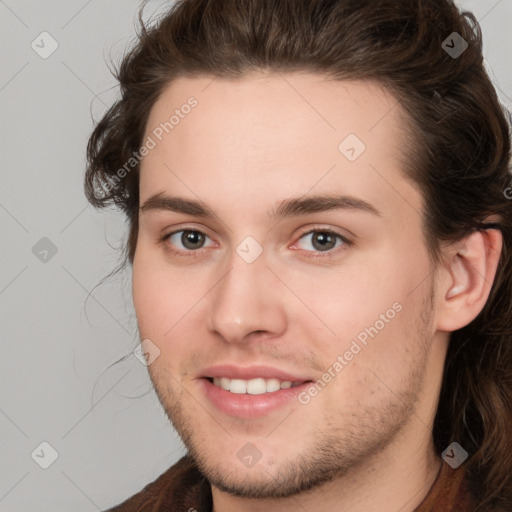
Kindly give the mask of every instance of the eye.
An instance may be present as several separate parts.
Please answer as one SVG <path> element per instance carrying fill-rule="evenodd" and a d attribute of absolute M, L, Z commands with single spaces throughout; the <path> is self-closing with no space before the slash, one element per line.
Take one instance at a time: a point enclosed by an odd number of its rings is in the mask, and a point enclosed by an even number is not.
<path fill-rule="evenodd" d="M 178 247 L 178 251 L 171 248 L 171 251 L 176 253 L 185 252 L 191 252 L 203 248 L 206 239 L 209 238 L 205 233 L 195 229 L 184 229 L 167 234 L 163 237 L 163 241 L 169 241 L 169 245 L 172 247 Z"/>
<path fill-rule="evenodd" d="M 185 229 L 187 228 L 168 233 L 162 237 L 162 241 L 165 242 L 167 249 L 173 253 L 178 255 L 187 254 L 191 256 L 200 249 L 204 248 L 206 239 L 211 239 L 204 233 L 196 229 Z M 301 247 L 299 242 L 299 248 L 309 252 L 326 253 L 325 255 L 319 254 L 316 256 L 330 256 L 332 251 L 341 246 L 349 246 L 353 243 L 342 235 L 332 230 L 322 229 L 313 229 L 300 236 L 299 241 L 310 238 L 310 246 L 312 250 L 307 248 Z"/>
<path fill-rule="evenodd" d="M 317 229 L 313 229 L 302 235 L 299 240 L 307 239 L 309 236 L 309 245 L 313 248 L 312 251 L 303 247 L 298 247 L 311 252 L 329 252 L 343 245 L 350 246 L 351 242 L 341 234 L 331 230 Z"/>

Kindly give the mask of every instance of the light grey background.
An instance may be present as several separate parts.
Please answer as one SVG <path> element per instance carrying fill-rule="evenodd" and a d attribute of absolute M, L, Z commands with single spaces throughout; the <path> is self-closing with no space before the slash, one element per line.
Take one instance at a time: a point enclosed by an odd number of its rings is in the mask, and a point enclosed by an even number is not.
<path fill-rule="evenodd" d="M 131 296 L 130 269 L 95 287 L 119 262 L 119 250 L 125 239 L 127 225 L 121 212 L 98 212 L 88 205 L 83 193 L 86 144 L 94 123 L 117 96 L 116 84 L 107 66 L 110 54 L 116 63 L 134 37 L 138 0 L 74 0 L 70 1 L 0 0 L 0 89 L 1 149 L 0 218 L 2 230 L 0 257 L 0 320 L 2 338 L 0 414 L 0 512 L 85 512 L 106 509 L 138 491 L 186 453 L 159 404 L 144 367 L 133 355 L 110 367 L 116 361 L 132 351 L 139 340 Z M 483 25 L 485 59 L 502 101 L 512 111 L 512 0 L 465 0 L 458 3 L 473 12 Z M 59 43 L 54 53 L 44 60 L 30 45 L 45 30 Z M 43 263 L 33 252 L 33 247 L 45 236 L 58 248 L 56 254 Z M 51 449 L 39 445 L 46 440 L 59 455 L 50 467 L 43 469 L 36 462 L 50 461 Z M 166 5 L 165 1 L 153 1 L 147 6 L 147 16 Z"/>

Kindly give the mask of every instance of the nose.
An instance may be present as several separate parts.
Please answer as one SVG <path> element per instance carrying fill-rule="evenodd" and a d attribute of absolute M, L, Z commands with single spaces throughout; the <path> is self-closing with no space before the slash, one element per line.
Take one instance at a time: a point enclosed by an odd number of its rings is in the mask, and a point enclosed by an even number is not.
<path fill-rule="evenodd" d="M 286 296 L 283 292 L 281 283 L 274 273 L 268 268 L 264 251 L 255 261 L 248 263 L 234 251 L 229 261 L 229 269 L 224 276 L 210 294 L 208 328 L 227 342 L 232 343 L 248 342 L 249 338 L 276 337 L 282 334 L 286 328 L 286 308 L 284 303 Z"/>

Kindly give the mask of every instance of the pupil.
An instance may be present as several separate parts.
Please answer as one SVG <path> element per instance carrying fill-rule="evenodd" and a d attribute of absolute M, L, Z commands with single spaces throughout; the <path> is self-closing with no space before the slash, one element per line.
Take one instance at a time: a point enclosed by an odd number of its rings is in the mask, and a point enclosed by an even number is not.
<path fill-rule="evenodd" d="M 313 240 L 315 242 L 319 242 L 320 244 L 320 249 L 321 249 L 332 248 L 327 246 L 330 242 L 331 246 L 333 241 L 334 237 L 332 237 L 330 233 L 323 232 L 325 233 L 317 233 Z"/>
<path fill-rule="evenodd" d="M 200 244 L 202 240 L 202 234 L 196 231 L 185 231 L 182 236 L 182 242 L 185 247 L 192 248 L 193 249 L 198 247 L 194 247 L 194 245 Z M 189 245 L 192 245 L 192 247 L 189 247 Z"/>

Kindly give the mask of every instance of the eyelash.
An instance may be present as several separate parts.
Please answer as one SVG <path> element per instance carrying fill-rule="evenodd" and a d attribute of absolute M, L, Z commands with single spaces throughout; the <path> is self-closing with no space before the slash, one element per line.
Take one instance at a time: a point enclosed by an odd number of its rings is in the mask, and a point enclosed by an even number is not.
<path fill-rule="evenodd" d="M 298 239 L 299 240 L 308 235 L 315 233 L 320 233 L 333 235 L 342 241 L 343 245 L 324 251 L 314 251 L 303 250 L 307 253 L 314 253 L 307 257 L 318 258 L 326 258 L 333 257 L 333 253 L 337 253 L 340 249 L 343 250 L 343 246 L 348 247 L 353 246 L 353 242 L 340 233 L 331 229 L 314 228 L 301 234 Z M 201 251 L 202 247 L 196 250 L 179 250 L 173 249 L 171 245 L 167 243 L 171 236 L 186 231 L 199 233 L 209 238 L 206 234 L 198 229 L 191 227 L 183 227 L 182 229 L 176 230 L 164 235 L 161 239 L 161 242 L 165 244 L 166 250 L 177 256 L 193 257 L 197 257 Z"/>

